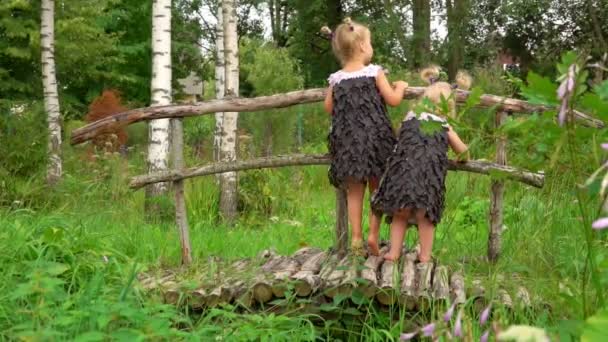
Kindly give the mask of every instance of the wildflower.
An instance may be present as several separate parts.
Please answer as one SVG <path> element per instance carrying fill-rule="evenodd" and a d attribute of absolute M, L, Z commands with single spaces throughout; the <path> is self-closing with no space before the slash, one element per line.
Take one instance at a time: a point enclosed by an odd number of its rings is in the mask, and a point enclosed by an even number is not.
<path fill-rule="evenodd" d="M 480 325 L 483 326 L 488 320 L 490 315 L 491 309 L 491 304 L 490 304 L 483 310 L 480 316 Z"/>
<path fill-rule="evenodd" d="M 560 85 L 557 91 L 558 98 L 562 101 L 560 109 L 558 115 L 558 120 L 560 125 L 564 124 L 568 110 L 569 104 L 572 97 L 576 81 L 576 76 L 578 72 L 578 66 L 575 64 L 573 64 L 569 67 L 567 75 Z"/>
<path fill-rule="evenodd" d="M 413 332 L 411 333 L 405 333 L 401 334 L 400 339 L 402 341 L 408 341 L 410 340 L 417 335 L 417 332 Z"/>
<path fill-rule="evenodd" d="M 529 326 L 519 325 L 513 325 L 506 330 L 498 333 L 497 338 L 498 341 L 506 341 L 527 342 L 548 342 L 550 341 L 546 333 L 543 329 Z"/>
<path fill-rule="evenodd" d="M 608 228 L 608 217 L 604 217 L 597 220 L 592 224 L 592 228 L 597 230 L 601 230 L 607 228 Z"/>
<path fill-rule="evenodd" d="M 450 321 L 455 309 L 457 303 L 455 301 L 450 307 L 446 313 L 444 315 L 444 322 L 446 322 Z"/>
<path fill-rule="evenodd" d="M 461 315 L 462 311 L 459 311 L 458 315 L 457 316 L 453 332 L 454 336 L 458 337 L 462 337 L 462 322 Z"/>
<path fill-rule="evenodd" d="M 601 146 L 604 150 L 608 150 L 608 143 L 602 143 Z"/>
<path fill-rule="evenodd" d="M 486 330 L 482 335 L 480 338 L 480 342 L 487 342 L 489 339 L 489 330 Z"/>
<path fill-rule="evenodd" d="M 430 323 L 421 329 L 421 331 L 424 337 L 429 337 L 433 335 L 436 325 L 435 323 Z"/>

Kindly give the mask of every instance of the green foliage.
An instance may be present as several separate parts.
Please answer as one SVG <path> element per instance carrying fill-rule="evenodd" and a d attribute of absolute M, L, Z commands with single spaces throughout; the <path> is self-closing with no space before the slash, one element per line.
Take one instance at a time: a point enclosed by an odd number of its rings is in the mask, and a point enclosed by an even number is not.
<path fill-rule="evenodd" d="M 260 96 L 286 92 L 301 89 L 304 83 L 303 79 L 299 74 L 298 66 L 295 60 L 291 57 L 286 49 L 275 48 L 268 44 L 262 44 L 258 41 L 246 41 L 242 45 L 242 54 L 241 69 L 251 96 Z M 296 144 L 296 113 L 302 109 L 297 107 L 290 109 L 241 114 L 239 119 L 243 128 L 252 134 L 253 138 L 251 144 L 255 144 L 253 149 L 255 154 L 269 155 L 283 153 L 291 150 Z"/>
<path fill-rule="evenodd" d="M 528 73 L 527 84 L 522 86 L 521 91 L 522 95 L 531 103 L 543 105 L 553 106 L 557 105 L 557 85 L 546 77 L 543 77 L 531 71 Z"/>
<path fill-rule="evenodd" d="M 39 37 L 39 21 L 40 13 L 38 1 L 31 0 L 7 0 L 0 3 L 0 102 L 7 99 L 22 100 L 34 97 L 41 93 L 41 85 L 39 61 L 40 54 L 34 42 Z"/>
<path fill-rule="evenodd" d="M 27 105 L 15 103 L 11 105 L 7 103 L 5 106 L 0 106 L 0 153 L 1 157 L 0 162 L 0 207 L 17 204 L 18 207 L 22 205 L 31 205 L 36 196 L 41 190 L 41 175 L 43 174 L 46 161 L 46 149 L 47 143 L 45 114 L 40 104 Z"/>
<path fill-rule="evenodd" d="M 116 0 L 68 0 L 56 3 L 55 32 L 55 58 L 63 118 L 81 120 L 89 103 L 106 88 L 118 89 L 126 100 L 136 105 L 146 104 L 150 99 L 151 55 L 151 11 L 152 1 Z M 39 0 L 11 0 L 0 5 L 0 38 L 0 54 L 0 100 L 29 100 L 43 97 L 41 88 Z M 179 0 L 174 3 L 172 44 L 174 82 L 194 71 L 199 74 L 202 70 L 202 58 L 197 44 L 201 36 L 201 29 L 196 20 L 183 11 L 202 5 L 195 1 L 187 8 L 182 3 L 191 3 L 186 0 Z"/>

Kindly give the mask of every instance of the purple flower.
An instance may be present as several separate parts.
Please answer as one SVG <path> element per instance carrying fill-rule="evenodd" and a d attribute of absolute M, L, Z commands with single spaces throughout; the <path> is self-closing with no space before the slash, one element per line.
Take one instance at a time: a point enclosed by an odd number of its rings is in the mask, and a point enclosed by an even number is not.
<path fill-rule="evenodd" d="M 597 220 L 592 224 L 592 228 L 597 230 L 601 230 L 607 228 L 608 228 L 608 217 L 604 217 Z"/>
<path fill-rule="evenodd" d="M 605 143 L 601 144 L 601 147 L 606 150 L 608 150 L 608 143 Z"/>
<path fill-rule="evenodd" d="M 578 69 L 576 64 L 572 64 L 569 69 L 568 73 L 567 84 L 567 88 L 568 92 L 572 92 L 574 90 L 576 74 L 578 70 L 576 69 Z"/>
<path fill-rule="evenodd" d="M 490 315 L 491 309 L 491 304 L 490 304 L 483 310 L 480 316 L 480 325 L 483 326 L 488 320 Z"/>
<path fill-rule="evenodd" d="M 402 341 L 408 341 L 410 340 L 417 335 L 417 332 L 413 332 L 411 333 L 405 333 L 401 334 L 400 339 Z"/>
<path fill-rule="evenodd" d="M 450 321 L 455 309 L 457 303 L 455 301 L 450 307 L 446 313 L 444 315 L 444 322 L 446 322 Z"/>
<path fill-rule="evenodd" d="M 461 315 L 462 311 L 459 311 L 458 315 L 457 316 L 453 332 L 454 336 L 458 337 L 462 337 L 462 324 Z"/>
<path fill-rule="evenodd" d="M 436 325 L 435 323 L 430 323 L 422 328 L 421 331 L 424 337 L 429 337 L 433 335 Z"/>
<path fill-rule="evenodd" d="M 489 338 L 489 330 L 486 330 L 482 335 L 480 339 L 480 342 L 487 342 Z"/>
<path fill-rule="evenodd" d="M 558 98 L 562 101 L 558 116 L 559 125 L 563 125 L 565 121 L 569 105 L 570 100 L 572 97 L 574 89 L 576 82 L 576 75 L 578 71 L 578 68 L 576 64 L 572 64 L 569 68 L 566 78 L 562 82 L 559 87 L 557 91 Z"/>
<path fill-rule="evenodd" d="M 560 100 L 562 99 L 566 96 L 567 88 L 567 82 L 565 81 L 563 81 L 560 85 L 557 91 L 558 97 Z"/>

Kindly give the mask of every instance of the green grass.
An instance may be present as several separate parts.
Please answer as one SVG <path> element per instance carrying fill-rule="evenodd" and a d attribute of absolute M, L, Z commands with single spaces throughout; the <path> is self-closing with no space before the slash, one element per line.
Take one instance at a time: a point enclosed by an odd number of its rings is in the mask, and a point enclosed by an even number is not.
<path fill-rule="evenodd" d="M 343 340 L 384 340 L 397 338 L 401 332 L 442 316 L 443 309 L 437 308 L 428 316 L 409 316 L 397 308 L 382 311 L 361 301 L 358 315 L 349 314 L 347 301 L 331 303 L 326 309 L 335 318 L 322 320 L 317 315 L 258 313 L 242 313 L 230 307 L 194 315 L 163 305 L 158 298 L 150 297 L 133 287 L 133 278 L 136 271 L 159 268 L 175 268 L 179 263 L 179 240 L 173 224 L 146 224 L 143 219 L 143 191 L 133 192 L 125 188 L 128 177 L 142 172 L 141 161 L 137 157 L 129 164 L 112 157 L 93 165 L 81 163 L 77 152 L 68 161 L 66 178 L 57 190 L 41 195 L 41 205 L 0 211 L 0 338 L 5 339 L 47 340 L 148 339 L 204 339 L 221 335 L 226 340 L 261 339 L 272 335 L 274 340 L 301 340 L 339 338 Z M 506 315 L 497 307 L 497 318 L 502 324 L 517 323 L 535 324 L 557 331 L 562 320 L 581 317 L 580 289 L 585 253 L 583 232 L 578 218 L 580 214 L 571 191 L 574 181 L 568 174 L 548 174 L 546 188 L 539 190 L 507 181 L 505 204 L 505 229 L 500 261 L 494 266 L 475 259 L 486 254 L 490 181 L 489 177 L 451 172 L 448 178 L 447 206 L 442 222 L 437 230 L 434 254 L 442 263 L 463 271 L 467 280 L 482 279 L 490 293 L 501 287 L 512 292 L 520 285 L 530 290 L 537 311 L 520 311 Z M 333 244 L 335 215 L 334 191 L 327 181 L 325 166 L 245 172 L 240 175 L 241 216 L 232 228 L 221 224 L 217 218 L 217 188 L 213 177 L 187 181 L 186 191 L 195 269 L 204 264 L 210 255 L 229 260 L 252 256 L 270 247 L 286 255 L 305 245 L 327 248 Z M 471 322 L 469 328 L 478 337 L 482 332 L 475 323 L 476 315 L 468 305 L 466 311 Z M 415 244 L 416 234 L 413 229 L 408 236 L 408 244 Z M 388 240 L 388 226 L 383 224 L 381 237 Z M 472 261 L 462 264 L 463 257 Z"/>

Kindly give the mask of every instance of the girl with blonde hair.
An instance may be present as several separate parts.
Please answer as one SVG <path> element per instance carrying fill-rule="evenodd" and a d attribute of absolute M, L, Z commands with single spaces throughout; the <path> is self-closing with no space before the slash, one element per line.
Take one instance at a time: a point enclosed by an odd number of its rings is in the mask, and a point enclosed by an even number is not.
<path fill-rule="evenodd" d="M 347 192 L 348 217 L 352 230 L 351 252 L 356 255 L 365 255 L 361 228 L 363 200 L 367 184 L 371 193 L 377 188 L 379 179 L 385 170 L 386 161 L 394 146 L 396 139 L 387 112 L 386 104 L 393 106 L 399 105 L 403 98 L 407 83 L 400 81 L 390 84 L 382 68 L 371 63 L 373 53 L 370 30 L 365 26 L 347 18 L 332 32 L 327 26 L 321 30 L 330 37 L 333 51 L 343 68 L 329 76 L 329 87 L 325 101 L 325 110 L 332 115 L 332 126 L 329 136 L 329 151 L 332 159 L 329 171 L 330 182 L 336 187 L 345 187 Z M 371 254 L 378 255 L 379 251 L 378 244 L 380 222 L 382 218 L 371 212 L 368 245 Z"/>
<path fill-rule="evenodd" d="M 455 102 L 452 95 L 455 88 L 469 89 L 472 79 L 464 72 L 459 72 L 455 86 L 439 80 L 439 67 L 428 67 L 421 72 L 421 76 L 428 85 L 423 96 L 435 105 L 434 113 L 424 111 L 417 115 L 412 111 L 408 112 L 402 123 L 397 144 L 388 160 L 386 169 L 377 191 L 372 198 L 372 209 L 391 217 L 391 239 L 390 251 L 385 255 L 385 259 L 396 261 L 400 256 L 406 229 L 409 222 L 415 221 L 418 226 L 420 242 L 420 253 L 418 257 L 420 262 L 430 262 L 435 227 L 440 221 L 444 207 L 445 185 L 448 163 L 448 145 L 461 157 L 467 155 L 468 147 L 451 128 L 444 116 L 452 116 L 455 112 Z M 448 103 L 448 113 L 441 113 L 440 106 L 444 98 Z"/>

